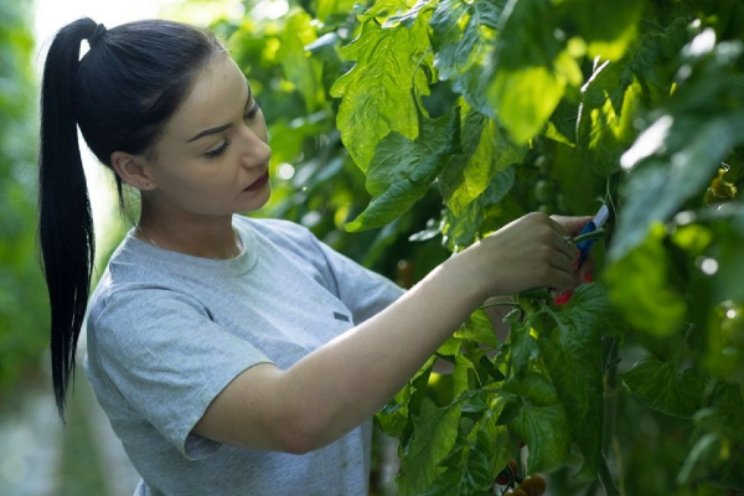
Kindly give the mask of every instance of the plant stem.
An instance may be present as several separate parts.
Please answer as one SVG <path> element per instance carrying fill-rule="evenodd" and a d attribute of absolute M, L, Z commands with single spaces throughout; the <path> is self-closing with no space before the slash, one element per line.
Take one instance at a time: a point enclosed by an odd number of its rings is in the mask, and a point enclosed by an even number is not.
<path fill-rule="evenodd" d="M 482 309 L 493 308 L 491 307 L 507 306 L 515 308 L 519 308 L 519 304 L 515 302 L 496 302 L 498 303 L 493 303 L 481 305 L 479 308 Z"/>
<path fill-rule="evenodd" d="M 607 465 L 606 455 L 614 443 L 617 405 L 617 390 L 619 379 L 618 373 L 619 355 L 619 340 L 615 337 L 608 337 L 606 343 L 608 350 L 604 358 L 605 369 L 604 374 L 604 388 L 605 392 L 604 403 L 602 458 L 599 477 L 607 495 L 614 494 L 621 494 L 615 485 Z M 615 492 L 609 492 L 611 490 Z"/>
<path fill-rule="evenodd" d="M 605 496 L 620 496 L 621 494 L 617 488 L 615 484 L 612 476 L 607 465 L 606 459 L 602 456 L 599 466 L 599 470 L 598 474 L 599 480 L 604 490 Z"/>
<path fill-rule="evenodd" d="M 579 243 L 583 241 L 597 239 L 604 237 L 607 232 L 605 229 L 600 228 L 582 235 L 580 235 L 574 238 L 573 241 L 575 244 Z"/>

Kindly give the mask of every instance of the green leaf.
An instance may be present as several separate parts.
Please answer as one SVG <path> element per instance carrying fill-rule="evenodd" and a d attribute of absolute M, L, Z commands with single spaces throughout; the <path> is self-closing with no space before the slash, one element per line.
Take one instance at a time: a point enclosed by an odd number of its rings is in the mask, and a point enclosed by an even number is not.
<path fill-rule="evenodd" d="M 676 64 L 672 63 L 690 37 L 689 30 L 689 20 L 686 15 L 673 18 L 670 22 L 663 22 L 655 29 L 646 29 L 636 48 L 627 56 L 631 71 L 630 75 L 638 79 L 644 88 L 646 97 L 653 106 L 664 105 L 668 100 L 671 88 L 674 82 L 673 78 L 677 69 Z"/>
<path fill-rule="evenodd" d="M 592 58 L 599 57 L 605 60 L 618 60 L 623 56 L 631 43 L 636 37 L 642 12 L 646 2 L 642 0 L 626 0 L 622 1 L 610 0 L 569 0 L 564 3 L 569 5 L 568 16 L 578 24 L 580 34 L 587 45 L 587 55 Z"/>
<path fill-rule="evenodd" d="M 440 190 L 449 208 L 455 216 L 461 216 L 467 206 L 485 192 L 494 179 L 503 181 L 504 177 L 497 178 L 498 174 L 509 166 L 522 161 L 527 151 L 523 148 L 512 145 L 499 127 L 493 121 L 482 114 L 471 110 L 465 116 L 462 123 L 461 140 L 462 152 L 452 156 L 439 179 Z"/>
<path fill-rule="evenodd" d="M 426 490 L 443 470 L 439 465 L 449 453 L 456 441 L 460 415 L 460 410 L 457 406 L 453 407 L 438 408 L 431 400 L 427 399 L 422 402 L 420 415 L 414 421 L 414 431 L 409 443 L 404 449 L 398 480 L 400 496 L 408 495 L 417 496 Z"/>
<path fill-rule="evenodd" d="M 735 442 L 744 442 L 744 426 L 741 421 L 741 413 L 744 409 L 744 388 L 732 384 L 718 383 L 709 399 L 710 406 L 697 412 L 695 416 L 696 425 L 709 431 L 716 432 Z"/>
<path fill-rule="evenodd" d="M 603 370 L 601 340 L 603 334 L 615 332 L 618 320 L 611 307 L 605 289 L 596 283 L 578 287 L 567 306 L 560 311 L 550 313 L 555 325 L 541 329 L 539 343 L 541 353 L 566 414 L 571 434 L 584 457 L 585 468 L 596 474 L 601 458 L 604 409 Z"/>
<path fill-rule="evenodd" d="M 460 400 L 462 395 L 467 395 L 468 391 L 478 387 L 479 385 L 475 368 L 475 364 L 467 354 L 464 352 L 455 356 L 455 367 L 452 374 L 453 378 L 453 389 L 454 397 Z"/>
<path fill-rule="evenodd" d="M 503 27 L 496 43 L 495 70 L 488 84 L 487 95 L 498 119 L 510 133 L 516 143 L 524 144 L 542 130 L 563 96 L 567 86 L 579 86 L 583 78 L 579 66 L 569 53 L 562 49 L 560 42 L 555 37 L 554 28 L 557 14 L 551 3 L 541 0 L 511 0 L 503 10 L 500 23 Z"/>
<path fill-rule="evenodd" d="M 511 351 L 511 364 L 515 374 L 520 374 L 527 369 L 529 363 L 539 357 L 539 347 L 537 341 L 537 334 L 532 328 L 531 321 L 526 321 L 520 325 L 513 324 L 509 334 L 508 341 Z"/>
<path fill-rule="evenodd" d="M 455 109 L 449 114 L 437 119 L 422 118 L 421 134 L 414 142 L 397 133 L 393 133 L 384 138 L 375 151 L 374 157 L 367 172 L 366 188 L 374 196 L 367 208 L 355 219 L 346 225 L 347 230 L 354 231 L 382 226 L 403 214 L 418 200 L 425 194 L 445 163 L 447 154 L 451 152 L 458 133 L 458 113 Z"/>
<path fill-rule="evenodd" d="M 465 439 L 460 438 L 455 448 L 443 463 L 446 467 L 446 471 L 436 480 L 428 490 L 419 496 L 434 496 L 469 495 L 492 494 L 493 481 L 501 470 L 508 462 L 512 455 L 509 448 L 511 444 L 506 427 L 495 424 L 504 402 L 492 402 L 492 408 L 480 417 L 468 434 Z"/>
<path fill-rule="evenodd" d="M 720 436 L 714 433 L 709 433 L 702 436 L 695 444 L 690 451 L 677 477 L 678 484 L 683 485 L 690 485 L 696 478 L 700 478 L 710 466 L 720 452 L 722 447 L 722 440 Z"/>
<path fill-rule="evenodd" d="M 454 333 L 455 337 L 465 340 L 470 340 L 485 344 L 494 347 L 498 346 L 498 341 L 494 333 L 492 324 L 486 312 L 482 310 L 475 310 L 468 318 Z"/>
<path fill-rule="evenodd" d="M 516 143 L 526 143 L 540 131 L 560 101 L 565 90 L 565 82 L 560 81 L 548 68 L 537 66 L 511 71 L 498 71 L 488 89 L 489 100 L 497 111 L 498 118 L 510 132 Z"/>
<path fill-rule="evenodd" d="M 324 22 L 328 20 L 333 16 L 337 15 L 346 16 L 353 8 L 357 0 L 316 0 L 316 15 L 317 19 Z"/>
<path fill-rule="evenodd" d="M 636 130 L 634 122 L 638 117 L 642 88 L 638 82 L 632 82 L 626 86 L 621 98 L 622 105 L 620 109 L 616 109 L 615 103 L 608 92 L 607 83 L 613 78 L 611 68 L 601 72 L 597 78 L 591 81 L 582 109 L 578 129 L 579 144 L 595 172 L 604 177 L 612 175 L 620 170 L 620 157 L 625 149 L 631 145 L 636 136 Z M 604 96 L 601 100 L 595 93 L 600 93 Z M 591 105 L 595 100 L 600 100 L 596 106 Z"/>
<path fill-rule="evenodd" d="M 431 26 L 435 34 L 432 38 L 432 43 L 435 49 L 434 66 L 439 70 L 439 79 L 452 81 L 452 88 L 463 96 L 468 103 L 483 114 L 492 115 L 492 111 L 485 97 L 485 91 L 490 65 L 494 50 L 494 41 L 497 35 L 498 20 L 505 4 L 505 0 L 467 2 L 462 0 L 443 0 L 438 5 L 431 19 Z"/>
<path fill-rule="evenodd" d="M 622 375 L 622 379 L 626 386 L 645 404 L 650 408 L 669 415 L 687 418 L 691 417 L 702 404 L 705 383 L 703 377 L 692 369 L 679 370 L 674 363 L 664 362 L 654 357 L 650 356 L 643 359 Z"/>
<path fill-rule="evenodd" d="M 384 432 L 400 439 L 404 438 L 410 423 L 410 414 L 418 414 L 422 396 L 426 395 L 427 390 L 432 367 L 436 357 L 430 357 L 409 381 L 395 396 L 395 397 L 378 412 L 376 418 Z"/>
<path fill-rule="evenodd" d="M 479 237 L 484 215 L 489 207 L 497 204 L 509 193 L 515 182 L 516 174 L 515 167 L 511 166 L 495 174 L 486 190 L 474 201 L 470 202 L 461 214 L 457 217 L 450 209 L 446 210 L 441 229 L 443 245 L 447 246 L 453 252 L 471 244 L 475 239 Z"/>
<path fill-rule="evenodd" d="M 733 224 L 738 220 L 740 224 L 744 218 L 744 208 L 735 216 L 731 216 L 728 221 L 721 222 L 715 228 L 715 245 L 711 250 L 710 255 L 718 264 L 718 269 L 713 276 L 714 286 L 714 297 L 716 301 L 730 300 L 744 302 L 744 261 L 742 254 L 742 246 L 744 246 L 744 227 Z"/>
<path fill-rule="evenodd" d="M 308 57 L 305 47 L 316 39 L 315 29 L 312 24 L 312 18 L 302 10 L 294 10 L 287 19 L 286 25 L 279 38 L 281 44 L 277 52 L 277 56 L 281 63 L 286 77 L 302 93 L 308 113 L 312 112 L 324 102 L 324 91 L 320 84 L 320 67 L 316 61 Z"/>
<path fill-rule="evenodd" d="M 567 455 L 570 438 L 568 422 L 565 411 L 559 400 L 554 386 L 538 373 L 528 373 L 524 377 L 505 383 L 505 390 L 520 395 L 522 399 L 522 405 L 515 417 L 509 422 L 508 427 L 518 434 L 527 445 L 529 449 L 528 472 L 551 472 L 563 466 Z"/>
<path fill-rule="evenodd" d="M 617 231 L 610 255 L 617 260 L 641 243 L 654 222 L 666 221 L 692 196 L 701 192 L 715 174 L 721 162 L 733 147 L 744 140 L 741 130 L 744 126 L 744 114 L 738 114 L 722 115 L 703 122 L 699 119 L 688 118 L 677 121 L 670 115 L 661 117 L 650 129 L 657 130 L 662 136 L 675 134 L 675 144 L 668 144 L 665 139 L 658 140 L 659 135 L 650 130 L 641 135 L 631 149 L 622 157 L 626 164 L 632 166 L 634 158 L 647 151 L 665 150 L 665 155 L 673 150 L 673 155 L 668 159 L 657 158 L 633 171 L 625 187 L 625 204 L 618 221 Z"/>
<path fill-rule="evenodd" d="M 605 279 L 610 289 L 610 298 L 613 303 L 634 328 L 655 336 L 666 336 L 678 329 L 686 313 L 686 305 L 684 299 L 675 288 L 670 285 L 667 275 L 668 267 L 667 255 L 663 245 L 665 230 L 663 226 L 657 224 L 651 230 L 643 243 L 609 266 L 605 273 Z"/>
<path fill-rule="evenodd" d="M 378 143 L 389 134 L 393 132 L 412 141 L 419 136 L 418 98 L 429 93 L 429 78 L 427 69 L 432 63 L 427 31 L 428 14 L 422 13 L 411 26 L 400 24 L 390 28 L 383 28 L 373 21 L 365 22 L 359 37 L 341 49 L 341 58 L 357 62 L 348 72 L 335 81 L 331 89 L 332 96 L 342 98 L 337 117 L 337 123 L 344 144 L 355 162 L 364 172 L 372 160 Z"/>
<path fill-rule="evenodd" d="M 378 24 L 384 25 L 392 18 L 406 15 L 409 10 L 414 10 L 417 14 L 418 10 L 417 5 L 421 3 L 416 0 L 377 0 L 369 4 L 368 8 L 361 14 L 357 16 L 358 20 L 363 24 L 373 20 Z"/>

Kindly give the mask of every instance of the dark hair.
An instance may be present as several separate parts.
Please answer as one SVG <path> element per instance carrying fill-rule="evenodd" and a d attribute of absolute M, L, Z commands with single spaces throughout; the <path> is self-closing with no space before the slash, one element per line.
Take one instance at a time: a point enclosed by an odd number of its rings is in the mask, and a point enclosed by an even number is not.
<path fill-rule="evenodd" d="M 222 45 L 207 31 L 184 24 L 161 20 L 147 20 L 122 25 L 108 30 L 88 18 L 82 18 L 62 28 L 52 42 L 45 62 L 41 99 L 41 135 L 39 165 L 39 230 L 43 268 L 48 288 L 51 310 L 51 356 L 54 393 L 60 416 L 64 419 L 65 394 L 75 365 L 75 351 L 87 304 L 95 249 L 93 226 L 88 195 L 77 136 L 77 125 L 88 146 L 102 163 L 111 167 L 110 159 L 114 150 L 137 154 L 149 152 L 165 124 L 185 97 L 195 76 L 213 54 L 224 51 Z M 81 42 L 87 38 L 92 48 L 80 59 Z M 117 175 L 116 180 L 120 201 L 122 196 L 121 180 Z"/>

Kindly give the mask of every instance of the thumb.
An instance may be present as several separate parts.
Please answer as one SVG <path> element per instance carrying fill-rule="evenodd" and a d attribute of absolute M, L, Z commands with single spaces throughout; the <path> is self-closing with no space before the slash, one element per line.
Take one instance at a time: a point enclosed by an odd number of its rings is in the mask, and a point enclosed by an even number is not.
<path fill-rule="evenodd" d="M 579 232 L 592 218 L 591 216 L 561 216 L 555 215 L 550 217 L 556 222 L 563 226 L 572 236 L 576 236 Z"/>

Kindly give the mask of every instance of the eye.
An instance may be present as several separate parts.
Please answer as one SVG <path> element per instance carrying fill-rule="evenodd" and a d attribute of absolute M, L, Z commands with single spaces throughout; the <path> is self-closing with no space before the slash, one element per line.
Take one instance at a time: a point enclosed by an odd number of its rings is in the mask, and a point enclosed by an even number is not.
<path fill-rule="evenodd" d="M 244 118 L 245 120 L 249 120 L 254 119 L 261 107 L 260 106 L 257 100 L 254 100 L 252 107 L 244 114 Z"/>
<path fill-rule="evenodd" d="M 228 141 L 226 140 L 225 140 L 222 145 L 215 149 L 208 151 L 204 153 L 204 156 L 211 159 L 211 158 L 215 158 L 221 155 L 226 149 L 228 145 Z"/>

